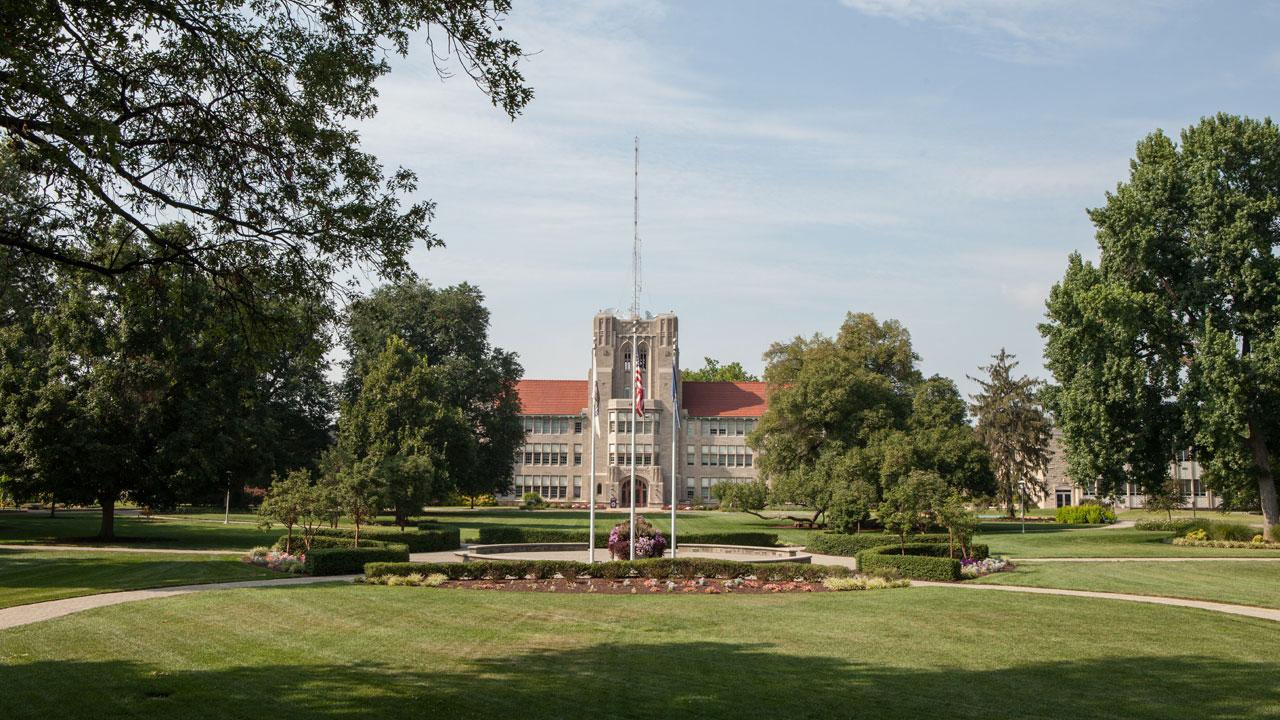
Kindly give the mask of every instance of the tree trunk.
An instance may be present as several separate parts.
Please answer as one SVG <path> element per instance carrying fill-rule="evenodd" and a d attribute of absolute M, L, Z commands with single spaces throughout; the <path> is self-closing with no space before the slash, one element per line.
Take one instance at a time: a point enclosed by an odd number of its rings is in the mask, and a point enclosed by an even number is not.
<path fill-rule="evenodd" d="M 53 518 L 57 515 L 55 514 L 56 508 L 56 496 L 51 495 L 50 500 L 50 510 L 49 517 Z"/>
<path fill-rule="evenodd" d="M 292 555 L 292 539 L 293 527 L 291 524 L 287 529 L 286 545 L 285 550 L 286 555 Z"/>
<path fill-rule="evenodd" d="M 1251 418 L 1248 423 L 1248 436 L 1246 441 L 1250 448 L 1258 473 L 1259 499 L 1263 515 L 1264 529 L 1264 537 L 1271 539 L 1273 530 L 1280 522 L 1280 500 L 1278 500 L 1275 478 L 1272 469 L 1268 449 L 1265 439 L 1259 432 L 1256 424 Z"/>
<path fill-rule="evenodd" d="M 360 532 L 361 524 L 358 517 L 354 519 L 354 547 L 359 549 L 360 536 Z"/>
<path fill-rule="evenodd" d="M 471 495 L 470 497 L 469 495 L 470 505 L 470 510 L 474 510 L 476 506 L 475 503 L 475 495 Z"/>
<path fill-rule="evenodd" d="M 114 510 L 116 501 L 114 497 L 100 499 L 101 511 L 101 520 L 100 529 L 98 535 L 98 540 L 109 541 L 114 540 Z"/>

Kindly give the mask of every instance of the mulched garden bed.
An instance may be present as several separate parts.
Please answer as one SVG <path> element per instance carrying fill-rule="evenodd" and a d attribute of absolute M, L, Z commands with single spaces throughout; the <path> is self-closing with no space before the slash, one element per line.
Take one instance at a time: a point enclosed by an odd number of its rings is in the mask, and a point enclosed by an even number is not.
<path fill-rule="evenodd" d="M 829 592 L 820 582 L 787 581 L 783 582 L 764 582 L 747 579 L 722 580 L 712 579 L 682 580 L 667 580 L 634 578 L 617 580 L 595 579 L 572 579 L 555 578 L 540 580 L 521 579 L 503 580 L 448 580 L 437 587 L 516 592 L 548 592 L 590 594 L 768 594 L 796 592 Z"/>

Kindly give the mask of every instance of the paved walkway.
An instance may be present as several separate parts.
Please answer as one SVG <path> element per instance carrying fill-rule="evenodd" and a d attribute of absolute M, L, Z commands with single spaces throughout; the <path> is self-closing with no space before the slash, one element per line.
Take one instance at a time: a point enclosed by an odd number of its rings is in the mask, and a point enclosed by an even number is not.
<path fill-rule="evenodd" d="M 1118 593 L 1044 588 L 1021 586 L 950 583 L 912 580 L 912 586 L 925 587 L 959 588 L 970 590 L 985 590 L 1080 597 L 1115 600 L 1200 609 L 1229 614 L 1251 617 L 1280 622 L 1280 609 L 1274 609 L 1198 600 Z"/>
<path fill-rule="evenodd" d="M 0 630 L 43 621 L 90 609 L 152 599 L 162 598 L 214 590 L 288 586 L 332 582 L 349 582 L 358 576 L 301 577 L 178 586 L 105 593 L 30 604 L 0 609 Z"/>
<path fill-rule="evenodd" d="M 19 544 L 18 544 L 0 544 L 0 550 L 43 551 L 88 552 L 107 552 L 161 554 L 210 555 L 243 555 L 245 551 L 231 550 L 204 550 L 161 548 L 147 548 L 100 546 Z"/>

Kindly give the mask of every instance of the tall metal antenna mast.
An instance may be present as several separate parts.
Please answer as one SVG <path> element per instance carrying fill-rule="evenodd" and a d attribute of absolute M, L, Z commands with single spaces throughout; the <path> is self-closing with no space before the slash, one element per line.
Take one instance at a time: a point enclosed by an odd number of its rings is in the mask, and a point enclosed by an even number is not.
<path fill-rule="evenodd" d="M 631 318 L 639 318 L 639 301 L 641 286 L 641 253 L 640 238 L 638 232 L 638 162 L 639 150 L 638 135 L 635 139 L 634 160 L 634 196 L 633 229 L 634 233 L 632 266 L 633 278 L 633 300 L 631 308 Z"/>

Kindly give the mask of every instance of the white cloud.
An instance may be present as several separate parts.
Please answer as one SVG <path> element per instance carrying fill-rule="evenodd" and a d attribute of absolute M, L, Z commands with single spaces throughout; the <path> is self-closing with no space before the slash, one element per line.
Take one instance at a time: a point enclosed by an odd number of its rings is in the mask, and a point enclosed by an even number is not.
<path fill-rule="evenodd" d="M 840 0 L 841 4 L 870 16 L 887 18 L 905 24 L 928 24 L 952 28 L 975 37 L 983 53 L 1009 61 L 1031 63 L 1055 63 L 1071 59 L 1084 53 L 1129 44 L 1135 34 L 1147 31 L 1167 11 L 1182 2 L 1175 0 L 1144 0 L 1128 2 L 1109 0 Z"/>

